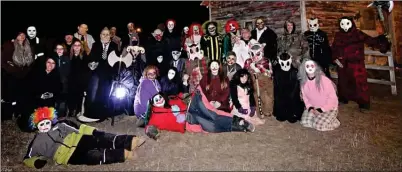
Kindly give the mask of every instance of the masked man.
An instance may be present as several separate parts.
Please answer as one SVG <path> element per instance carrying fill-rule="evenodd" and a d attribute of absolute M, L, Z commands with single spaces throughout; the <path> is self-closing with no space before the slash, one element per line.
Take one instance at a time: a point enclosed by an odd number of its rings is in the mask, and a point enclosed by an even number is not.
<path fill-rule="evenodd" d="M 110 53 L 114 51 L 118 55 L 120 55 L 117 44 L 111 41 L 110 36 L 110 32 L 108 28 L 104 28 L 101 32 L 100 37 L 101 42 L 97 42 L 93 45 L 93 49 L 91 51 L 90 58 L 88 66 L 92 71 L 92 76 L 89 82 L 88 89 L 88 95 L 86 99 L 86 106 L 85 117 L 96 119 L 99 119 L 100 116 L 105 116 L 104 112 L 107 113 L 107 103 L 109 96 L 113 71 L 108 62 L 108 57 Z"/>
<path fill-rule="evenodd" d="M 310 18 L 312 19 L 308 19 L 308 24 L 309 30 L 304 33 L 304 35 L 308 42 L 310 55 L 311 59 L 317 62 L 321 67 L 323 71 L 328 78 L 330 78 L 329 66 L 332 62 L 331 61 L 332 57 L 331 56 L 331 50 L 328 39 L 327 35 L 328 34 L 320 29 L 319 30 L 319 25 L 318 18 Z"/>
<path fill-rule="evenodd" d="M 189 35 L 187 39 L 186 37 L 184 49 L 187 50 L 188 46 L 193 45 L 193 44 L 200 45 L 200 49 L 201 47 L 200 42 L 201 44 L 201 38 L 203 37 L 204 33 L 200 24 L 196 23 L 192 23 L 194 24 L 191 24 L 188 33 L 189 31 L 188 35 Z"/>
<path fill-rule="evenodd" d="M 166 62 L 170 62 L 171 61 L 173 57 L 172 55 L 172 51 L 178 47 L 181 47 L 181 40 L 179 31 L 176 28 L 176 24 L 175 20 L 171 19 L 169 19 L 168 21 L 167 19 L 166 26 L 167 30 L 164 31 L 163 37 L 167 50 L 166 48 L 165 54 L 166 60 L 169 60 Z"/>
<path fill-rule="evenodd" d="M 258 17 L 256 20 L 256 27 L 251 33 L 251 38 L 256 40 L 260 43 L 262 44 L 265 43 L 264 52 L 264 54 L 265 58 L 270 59 L 272 62 L 277 60 L 277 35 L 273 30 L 266 26 L 265 27 L 264 17 Z"/>
<path fill-rule="evenodd" d="M 44 40 L 37 37 L 37 31 L 35 26 L 29 26 L 27 29 L 28 40 L 30 44 L 32 53 L 34 54 L 34 57 L 35 59 L 40 58 L 44 56 L 44 44 L 45 46 Z"/>
<path fill-rule="evenodd" d="M 202 25 L 205 26 L 205 30 L 207 31 L 207 34 L 202 37 L 201 42 L 201 47 L 207 58 L 208 63 L 213 60 L 216 60 L 222 63 L 223 51 L 223 36 L 219 34 L 218 26 L 217 22 L 211 21 L 206 22 Z"/>
<path fill-rule="evenodd" d="M 82 24 L 78 26 L 78 30 L 74 35 L 74 37 L 80 40 L 84 46 L 84 48 L 91 50 L 93 45 L 95 42 L 94 38 L 89 34 L 87 33 L 88 29 L 88 26 L 86 24 Z"/>
<path fill-rule="evenodd" d="M 186 62 L 185 69 L 185 73 L 183 77 L 183 85 L 187 86 L 188 84 L 189 86 L 189 93 L 193 93 L 193 91 L 195 91 L 201 80 L 204 77 L 208 74 L 208 70 L 206 60 L 204 56 L 203 52 L 198 45 L 194 44 L 189 46 L 187 50 L 189 58 Z"/>
<path fill-rule="evenodd" d="M 233 19 L 228 21 L 227 21 L 225 25 L 225 30 L 226 34 L 224 37 L 223 49 L 224 53 L 224 57 L 225 57 L 229 56 L 227 54 L 228 52 L 233 50 L 233 47 L 235 43 L 238 39 L 240 39 L 239 25 L 237 21 Z"/>
<path fill-rule="evenodd" d="M 146 48 L 147 65 L 157 65 L 158 63 L 157 58 L 159 57 L 160 60 L 163 61 L 165 60 L 170 61 L 167 56 L 166 58 L 164 55 L 166 51 L 166 44 L 164 40 L 163 42 L 163 32 L 159 29 L 155 29 L 153 33 L 152 32 L 152 36 L 148 42 L 148 44 Z M 158 56 L 162 56 L 162 58 L 161 58 Z"/>
<path fill-rule="evenodd" d="M 126 35 L 122 36 L 122 47 L 133 46 L 138 46 L 140 44 L 140 40 L 138 34 L 135 29 L 135 26 L 133 22 L 131 22 L 127 24 L 128 33 Z"/>

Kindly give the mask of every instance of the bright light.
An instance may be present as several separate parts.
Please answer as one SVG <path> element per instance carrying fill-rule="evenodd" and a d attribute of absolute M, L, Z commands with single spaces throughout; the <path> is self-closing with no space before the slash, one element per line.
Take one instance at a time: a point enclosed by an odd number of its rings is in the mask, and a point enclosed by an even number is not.
<path fill-rule="evenodd" d="M 116 88 L 115 92 L 115 96 L 120 99 L 124 97 L 125 97 L 126 93 L 126 89 L 121 87 L 117 87 L 119 88 Z"/>
<path fill-rule="evenodd" d="M 142 31 L 141 28 L 138 28 L 137 27 L 136 32 L 140 33 Z"/>

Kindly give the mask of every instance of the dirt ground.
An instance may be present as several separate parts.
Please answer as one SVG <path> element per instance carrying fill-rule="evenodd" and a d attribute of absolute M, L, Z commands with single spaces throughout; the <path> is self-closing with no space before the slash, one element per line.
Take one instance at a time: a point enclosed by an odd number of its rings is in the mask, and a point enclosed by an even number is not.
<path fill-rule="evenodd" d="M 300 124 L 290 124 L 286 122 L 279 122 L 270 117 L 265 125 L 258 127 L 255 133 L 231 133 L 211 134 L 189 133 L 184 134 L 163 132 L 158 141 L 148 140 L 137 152 L 137 158 L 124 163 L 98 166 L 63 166 L 47 165 L 41 170 L 80 171 L 131 171 L 135 170 L 158 171 L 207 171 L 211 170 L 228 171 L 252 171 L 271 170 L 280 171 L 285 170 L 316 171 L 329 170 L 334 171 L 375 170 L 402 171 L 402 78 L 398 77 L 397 82 L 399 96 L 391 96 L 390 86 L 376 85 L 370 85 L 372 105 L 372 110 L 365 114 L 360 113 L 356 104 L 352 102 L 346 105 L 340 106 L 339 118 L 341 125 L 336 131 L 322 132 L 307 128 L 303 128 Z M 22 160 L 29 142 L 35 134 L 21 133 L 12 120 L 2 123 L 1 130 L 1 171 L 35 171 L 23 166 Z M 109 121 L 92 125 L 110 132 L 144 135 L 143 129 L 137 129 L 134 125 L 135 119 L 127 119 L 117 123 L 115 127 L 111 127 Z"/>

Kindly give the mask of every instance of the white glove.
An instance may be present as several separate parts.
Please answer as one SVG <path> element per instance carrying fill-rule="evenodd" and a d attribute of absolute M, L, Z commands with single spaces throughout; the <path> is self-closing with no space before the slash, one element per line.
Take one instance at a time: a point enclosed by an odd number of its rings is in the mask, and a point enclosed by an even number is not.
<path fill-rule="evenodd" d="M 41 99 L 48 99 L 53 97 L 53 93 L 45 92 L 47 93 L 43 93 L 41 96 Z"/>
<path fill-rule="evenodd" d="M 341 62 L 337 59 L 336 58 L 335 63 L 341 68 L 343 68 L 343 66 Z"/>
<path fill-rule="evenodd" d="M 11 66 L 14 66 L 13 62 L 9 61 L 6 62 Z"/>
<path fill-rule="evenodd" d="M 99 63 L 97 62 L 92 62 L 88 64 L 88 66 L 91 70 L 95 70 L 97 67 Z"/>

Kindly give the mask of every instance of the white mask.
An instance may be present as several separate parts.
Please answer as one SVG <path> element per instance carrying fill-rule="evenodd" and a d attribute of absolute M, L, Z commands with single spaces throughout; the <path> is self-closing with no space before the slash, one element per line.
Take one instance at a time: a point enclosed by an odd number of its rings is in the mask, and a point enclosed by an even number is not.
<path fill-rule="evenodd" d="M 305 68 L 308 75 L 314 75 L 314 74 L 316 70 L 316 66 L 314 62 L 314 61 L 309 60 L 309 62 L 308 60 L 305 64 Z"/>
<path fill-rule="evenodd" d="M 342 19 L 340 22 L 340 27 L 346 32 L 348 32 L 351 27 L 352 29 L 352 21 L 351 21 L 347 19 Z"/>
<path fill-rule="evenodd" d="M 46 119 L 47 120 L 43 120 L 38 123 L 37 126 L 40 133 L 44 133 L 48 132 L 51 128 L 52 122 L 50 120 Z"/>
<path fill-rule="evenodd" d="M 170 69 L 168 72 L 168 76 L 167 74 L 169 80 L 172 80 L 175 76 L 176 72 L 174 70 Z"/>
<path fill-rule="evenodd" d="M 37 34 L 36 27 L 35 26 L 31 26 L 27 28 L 27 33 L 28 37 L 32 39 L 33 38 L 35 38 Z"/>
<path fill-rule="evenodd" d="M 319 29 L 319 25 L 318 20 L 317 18 L 313 19 L 308 19 L 308 23 L 309 29 L 311 32 L 315 32 Z"/>
<path fill-rule="evenodd" d="M 185 26 L 183 30 L 185 34 L 188 34 L 189 28 L 190 27 Z"/>
<path fill-rule="evenodd" d="M 209 24 L 208 27 L 209 34 L 214 35 L 216 34 L 216 29 L 215 25 L 211 24 Z"/>
<path fill-rule="evenodd" d="M 159 94 L 158 94 L 154 96 L 153 99 L 153 105 L 156 107 L 163 107 L 165 104 L 165 99 Z"/>
<path fill-rule="evenodd" d="M 163 56 L 158 56 L 157 58 L 157 62 L 160 63 L 162 63 L 163 59 Z"/>
<path fill-rule="evenodd" d="M 178 60 L 181 55 L 181 52 L 179 51 L 172 51 L 172 56 L 174 60 Z"/>
<path fill-rule="evenodd" d="M 173 21 L 168 21 L 168 22 L 167 26 L 168 30 L 172 31 L 174 29 L 175 25 Z"/>
<path fill-rule="evenodd" d="M 215 61 L 211 63 L 210 68 L 212 75 L 216 76 L 217 74 L 218 76 L 219 70 L 219 63 Z"/>
<path fill-rule="evenodd" d="M 281 69 L 284 71 L 289 71 L 291 68 L 292 61 L 292 57 L 288 58 L 290 59 L 285 60 L 281 60 L 279 56 L 278 55 L 278 59 Z"/>

